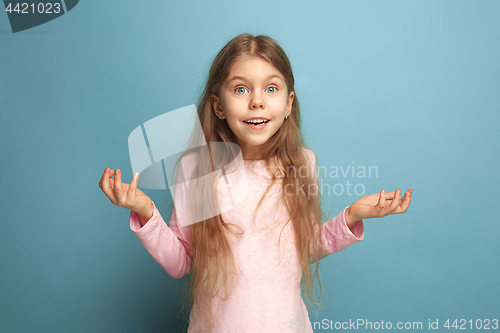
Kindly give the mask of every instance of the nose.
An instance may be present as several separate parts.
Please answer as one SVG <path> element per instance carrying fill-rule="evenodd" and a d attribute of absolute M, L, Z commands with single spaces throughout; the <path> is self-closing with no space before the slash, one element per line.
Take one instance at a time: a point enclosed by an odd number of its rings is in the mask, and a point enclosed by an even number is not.
<path fill-rule="evenodd" d="M 261 93 L 259 92 L 254 92 L 251 97 L 250 104 L 250 109 L 262 108 L 262 110 L 265 106 L 264 100 Z"/>

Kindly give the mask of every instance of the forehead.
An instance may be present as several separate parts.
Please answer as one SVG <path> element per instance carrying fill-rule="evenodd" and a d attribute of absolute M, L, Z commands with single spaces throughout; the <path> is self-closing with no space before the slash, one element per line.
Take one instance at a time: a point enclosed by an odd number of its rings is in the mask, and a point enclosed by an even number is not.
<path fill-rule="evenodd" d="M 257 80 L 268 79 L 272 77 L 282 80 L 284 83 L 284 78 L 280 71 L 266 60 L 258 56 L 246 56 L 236 60 L 231 66 L 227 77 L 225 81 L 228 83 L 233 80 L 238 78 L 242 79 L 253 80 Z"/>

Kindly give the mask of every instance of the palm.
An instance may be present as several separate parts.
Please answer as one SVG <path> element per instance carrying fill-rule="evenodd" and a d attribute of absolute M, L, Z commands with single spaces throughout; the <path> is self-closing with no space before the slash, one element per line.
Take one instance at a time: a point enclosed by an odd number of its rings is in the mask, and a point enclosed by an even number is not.
<path fill-rule="evenodd" d="M 400 191 L 399 189 L 395 191 L 385 193 L 382 191 L 379 193 L 370 194 L 362 197 L 354 202 L 349 208 L 349 213 L 357 220 L 372 218 L 380 218 L 392 214 L 398 214 L 406 212 L 410 204 L 412 189 L 408 190 L 402 198 L 400 198 Z"/>
<path fill-rule="evenodd" d="M 139 188 L 136 188 L 135 192 L 138 199 L 140 199 L 140 197 L 147 197 L 147 195 L 142 192 Z M 130 184 L 126 183 L 121 183 L 122 187 L 122 190 L 126 193 L 124 194 L 128 194 L 128 191 L 130 187 Z M 109 179 L 110 188 L 113 189 L 114 189 L 114 181 L 113 179 Z"/>
<path fill-rule="evenodd" d="M 117 199 L 117 205 L 120 206 L 131 209 L 132 205 L 138 210 L 142 209 L 148 205 L 151 200 L 149 197 L 138 188 L 136 186 L 135 191 L 135 196 L 129 195 L 130 184 L 126 183 L 121 183 L 121 186 L 123 195 L 122 204 Z M 113 179 L 109 179 L 110 183 L 110 188 L 114 190 L 115 183 Z"/>

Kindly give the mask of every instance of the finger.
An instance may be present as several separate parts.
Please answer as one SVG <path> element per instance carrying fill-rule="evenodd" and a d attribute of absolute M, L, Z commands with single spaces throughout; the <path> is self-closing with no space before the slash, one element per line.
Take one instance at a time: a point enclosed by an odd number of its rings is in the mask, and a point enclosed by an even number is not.
<path fill-rule="evenodd" d="M 389 207 L 389 211 L 392 212 L 396 211 L 401 201 L 400 194 L 400 189 L 397 189 L 395 192 L 394 198 L 391 203 Z"/>
<path fill-rule="evenodd" d="M 113 186 L 112 186 L 114 181 L 113 180 L 111 177 L 113 176 L 114 172 L 113 168 L 112 170 L 111 168 L 109 171 L 108 180 L 109 178 L 111 188 L 113 188 Z"/>
<path fill-rule="evenodd" d="M 385 208 L 386 202 L 385 191 L 383 190 L 381 190 L 378 202 L 376 206 L 376 209 L 380 212 Z"/>
<path fill-rule="evenodd" d="M 106 168 L 103 174 L 103 176 L 100 183 L 100 186 L 102 190 L 114 205 L 116 202 L 116 198 L 112 189 L 110 186 L 110 180 L 111 182 L 114 180 L 110 179 L 110 173 L 107 168 Z"/>
<path fill-rule="evenodd" d="M 398 213 L 405 213 L 408 208 L 410 204 L 411 200 L 411 195 L 412 191 L 410 188 L 405 194 L 403 198 L 403 200 L 398 211 Z"/>
<path fill-rule="evenodd" d="M 110 169 L 109 173 L 110 173 L 109 179 L 110 187 L 110 188 L 114 190 L 115 182 L 111 177 L 114 175 L 115 171 L 116 170 Z"/>
<path fill-rule="evenodd" d="M 390 200 L 394 199 L 395 195 L 395 191 L 391 191 L 389 192 L 385 192 L 385 196 L 386 200 Z"/>
<path fill-rule="evenodd" d="M 99 185 L 99 186 L 102 190 L 102 184 L 106 175 L 107 175 L 107 170 L 108 170 L 106 167 L 101 178 L 98 185 Z"/>
<path fill-rule="evenodd" d="M 101 178 L 99 182 L 99 188 L 100 186 L 102 190 L 104 186 L 106 186 L 110 176 L 109 175 L 109 169 L 107 168 L 106 167 Z"/>
<path fill-rule="evenodd" d="M 116 169 L 115 171 L 114 184 L 114 192 L 119 205 L 121 205 L 125 203 L 125 199 L 124 192 L 122 188 L 121 175 L 121 173 L 119 169 Z"/>
<path fill-rule="evenodd" d="M 128 194 L 131 200 L 134 201 L 135 199 L 137 186 L 138 182 L 139 174 L 138 172 L 135 172 L 129 187 L 129 194 Z"/>

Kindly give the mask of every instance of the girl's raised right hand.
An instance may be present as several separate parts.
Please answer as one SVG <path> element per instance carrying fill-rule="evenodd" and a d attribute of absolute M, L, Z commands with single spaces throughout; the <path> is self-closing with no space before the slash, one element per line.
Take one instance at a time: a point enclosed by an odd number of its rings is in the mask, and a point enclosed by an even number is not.
<path fill-rule="evenodd" d="M 106 168 L 100 181 L 99 186 L 104 193 L 110 200 L 115 205 L 129 209 L 137 213 L 141 218 L 141 223 L 143 219 L 148 219 L 153 215 L 154 209 L 152 200 L 139 189 L 137 187 L 139 174 L 136 172 L 130 184 L 124 183 L 121 182 L 121 172 L 119 169 L 113 170 L 109 170 Z M 110 178 L 115 174 L 115 180 Z"/>

